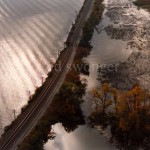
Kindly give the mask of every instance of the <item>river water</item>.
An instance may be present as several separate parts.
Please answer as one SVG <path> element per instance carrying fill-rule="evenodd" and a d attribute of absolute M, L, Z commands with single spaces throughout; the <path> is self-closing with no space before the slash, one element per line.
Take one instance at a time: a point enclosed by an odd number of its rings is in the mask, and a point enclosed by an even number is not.
<path fill-rule="evenodd" d="M 20 112 L 20 109 L 26 104 L 30 95 L 34 93 L 35 89 L 41 85 L 43 80 L 47 77 L 47 73 L 50 71 L 52 66 L 55 62 L 58 56 L 58 51 L 62 50 L 69 31 L 71 27 L 73 21 L 75 20 L 76 14 L 80 9 L 84 1 L 84 0 L 30 0 L 1 0 L 0 3 L 0 63 L 0 135 L 5 126 L 11 123 L 14 118 L 14 109 L 17 116 Z"/>
<path fill-rule="evenodd" d="M 104 78 L 100 78 L 98 72 L 98 68 L 104 65 L 115 65 L 116 69 L 116 75 L 114 80 L 121 74 L 123 80 L 127 80 L 129 81 L 134 78 L 140 84 L 146 88 L 150 80 L 149 59 L 149 52 L 150 48 L 148 42 L 149 42 L 150 14 L 145 10 L 141 9 L 137 9 L 137 7 L 132 4 L 132 1 L 126 0 L 104 0 L 105 8 L 102 20 L 99 25 L 95 30 L 94 35 L 92 39 L 92 44 L 93 48 L 89 56 L 84 60 L 89 63 L 90 69 L 90 74 L 88 77 L 83 76 L 87 81 L 87 93 L 85 97 L 85 102 L 82 107 L 85 116 L 89 116 L 95 107 L 92 101 L 92 97 L 90 91 L 95 87 L 99 87 L 101 84 L 100 80 Z M 53 130 L 56 134 L 56 138 L 53 140 L 49 140 L 44 146 L 45 150 L 70 150 L 70 149 L 74 150 L 78 149 L 79 150 L 116 150 L 117 148 L 113 145 L 109 143 L 109 138 L 110 134 L 106 132 L 101 135 L 99 130 L 89 128 L 87 125 L 81 126 L 72 133 L 67 133 L 61 124 L 57 124 L 53 126 Z M 142 69 L 142 71 L 138 71 Z M 111 70 L 112 72 L 115 70 Z"/>

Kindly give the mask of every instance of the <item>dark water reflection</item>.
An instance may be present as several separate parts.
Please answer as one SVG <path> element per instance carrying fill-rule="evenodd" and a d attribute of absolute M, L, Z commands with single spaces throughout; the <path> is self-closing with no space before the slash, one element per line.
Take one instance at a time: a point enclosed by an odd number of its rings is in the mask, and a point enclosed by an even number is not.
<path fill-rule="evenodd" d="M 148 45 L 149 21 L 149 14 L 144 10 L 138 10 L 132 3 L 132 1 L 124 0 L 106 0 L 104 1 L 106 8 L 103 17 L 102 21 L 96 29 L 92 40 L 92 44 L 93 48 L 89 56 L 85 60 L 90 66 L 90 76 L 82 76 L 82 78 L 87 80 L 87 93 L 85 97 L 85 102 L 82 106 L 83 111 L 85 116 L 89 116 L 95 107 L 92 102 L 91 89 L 101 86 L 98 74 L 98 67 L 96 66 L 107 64 L 107 65 L 114 64 L 118 66 L 116 75 L 113 79 L 119 76 L 119 72 L 125 73 L 126 78 L 130 73 L 132 77 L 138 72 L 136 70 L 141 66 L 145 69 L 143 61 L 146 65 L 148 61 L 149 52 L 146 50 L 149 49 Z M 45 150 L 53 149 L 58 150 L 77 150 L 96 150 L 100 149 L 105 150 L 112 150 L 117 148 L 109 143 L 109 133 L 105 133 L 104 136 L 100 135 L 100 131 L 90 128 L 86 126 L 81 126 L 72 133 L 66 133 L 63 128 L 62 124 L 57 124 L 54 126 L 54 130 L 56 133 L 56 137 L 52 142 L 51 140 L 45 144 Z M 142 82 L 149 83 L 150 75 L 147 68 L 147 72 L 137 77 L 142 79 L 142 77 L 147 79 L 146 81 L 142 80 Z M 137 52 L 140 52 L 141 59 L 134 59 L 138 56 Z M 125 62 L 126 66 L 119 66 L 119 64 Z M 143 45 L 139 46 L 140 40 L 143 41 Z M 140 51 L 142 47 L 143 51 L 141 53 Z M 144 33 L 146 29 L 147 34 Z M 148 66 L 145 67 L 148 68 Z"/>

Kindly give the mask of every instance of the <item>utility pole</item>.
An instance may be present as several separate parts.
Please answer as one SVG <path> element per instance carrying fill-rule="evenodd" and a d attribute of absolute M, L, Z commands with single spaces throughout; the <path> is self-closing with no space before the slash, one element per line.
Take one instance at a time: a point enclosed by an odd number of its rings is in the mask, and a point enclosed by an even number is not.
<path fill-rule="evenodd" d="M 61 50 L 56 51 L 58 52 L 57 56 L 58 54 L 58 58 L 61 52 Z"/>
<path fill-rule="evenodd" d="M 41 77 L 42 81 L 42 85 L 44 81 L 44 80 L 43 76 Z"/>
<path fill-rule="evenodd" d="M 75 12 L 77 17 L 78 14 L 77 9 Z"/>
<path fill-rule="evenodd" d="M 75 11 L 76 15 L 75 19 L 77 19 L 78 15 L 78 13 L 79 12 Z"/>
<path fill-rule="evenodd" d="M 33 98 L 32 97 L 30 90 L 28 92 L 29 99 Z"/>
<path fill-rule="evenodd" d="M 16 112 L 14 108 L 13 112 L 14 116 L 14 119 L 16 119 Z"/>
<path fill-rule="evenodd" d="M 66 47 L 66 42 L 64 42 L 64 50 Z"/>

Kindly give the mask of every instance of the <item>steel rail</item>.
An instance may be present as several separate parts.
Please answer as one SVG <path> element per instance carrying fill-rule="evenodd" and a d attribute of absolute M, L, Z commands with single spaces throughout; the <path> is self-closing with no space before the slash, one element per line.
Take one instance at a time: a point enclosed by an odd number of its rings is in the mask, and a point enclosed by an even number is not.
<path fill-rule="evenodd" d="M 9 137 L 3 144 L 0 148 L 0 150 L 5 150 L 5 149 L 13 139 L 19 132 L 22 128 L 25 123 L 31 119 L 29 119 L 35 111 L 42 102 L 43 104 L 43 101 L 42 101 L 46 95 L 49 91 L 49 89 L 53 87 L 53 85 L 57 79 L 60 74 L 60 72 L 58 71 L 56 71 L 55 74 L 51 80 L 50 85 L 49 83 L 43 92 L 37 100 L 32 107 L 33 107 L 26 115 L 23 119 L 19 124 L 15 130 L 13 131 Z M 65 50 L 66 54 L 65 52 L 65 57 L 62 62 L 61 67 L 61 71 L 63 71 L 68 63 L 68 58 L 69 60 L 71 53 L 72 55 L 72 51 L 69 51 L 74 48 L 74 47 L 73 42 L 75 43 L 74 44 L 77 42 L 74 42 L 74 41 L 76 41 L 79 35 L 80 34 L 81 26 L 83 23 L 86 17 L 87 13 L 87 11 L 91 6 L 93 0 L 88 0 L 85 5 L 88 5 L 83 7 L 85 7 L 85 9 L 82 15 L 82 16 L 78 19 L 82 21 L 78 22 L 75 28 L 74 35 L 71 40 L 71 45 Z M 49 99 L 44 102 L 46 103 Z M 55 68 L 55 65 L 54 66 Z"/>

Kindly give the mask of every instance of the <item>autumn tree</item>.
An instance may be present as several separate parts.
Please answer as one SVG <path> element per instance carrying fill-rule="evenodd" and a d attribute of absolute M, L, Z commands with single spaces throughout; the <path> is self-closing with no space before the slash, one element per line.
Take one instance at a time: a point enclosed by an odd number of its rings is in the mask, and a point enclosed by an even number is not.
<path fill-rule="evenodd" d="M 148 91 L 141 88 L 140 86 L 136 85 L 131 89 L 127 91 L 119 91 L 119 90 L 112 87 L 107 83 L 105 83 L 104 85 L 103 83 L 101 90 L 95 89 L 92 92 L 94 98 L 94 102 L 96 106 L 96 111 L 92 113 L 90 117 L 89 118 L 92 124 L 98 125 L 102 125 L 106 124 L 110 126 L 111 130 L 111 136 L 112 134 L 111 140 L 117 143 L 118 147 L 127 150 L 136 150 L 140 148 L 142 148 L 146 150 L 150 148 L 149 142 L 150 138 L 150 95 Z"/>
<path fill-rule="evenodd" d="M 107 114 L 109 106 L 111 106 L 112 102 L 112 99 L 111 101 L 109 93 L 110 91 L 110 87 L 108 83 L 104 83 L 101 88 L 101 90 L 100 90 L 97 88 L 93 89 L 91 93 L 92 93 L 93 97 L 93 101 L 95 105 L 96 111 L 92 113 L 89 117 L 89 120 L 90 118 L 92 124 L 99 125 L 99 124 L 104 128 L 106 128 L 108 124 L 108 116 Z"/>
<path fill-rule="evenodd" d="M 118 102 L 119 100 L 118 109 L 118 116 L 114 116 L 116 117 L 116 121 L 113 125 L 112 123 L 112 134 L 113 132 L 112 136 L 117 140 L 120 145 L 126 149 L 130 150 L 139 149 L 137 148 L 142 147 L 146 144 L 145 143 L 144 141 L 148 138 L 150 138 L 150 98 L 148 92 L 142 89 L 140 86 L 136 85 L 131 90 L 124 92 L 121 93 Z"/>
<path fill-rule="evenodd" d="M 110 88 L 108 83 L 104 83 L 102 86 L 101 90 L 100 90 L 97 88 L 93 89 L 92 93 L 93 97 L 93 100 L 95 104 L 96 110 L 96 111 L 100 111 L 104 114 L 106 113 L 106 109 L 112 104 L 112 102 L 109 98 L 109 94 Z"/>

